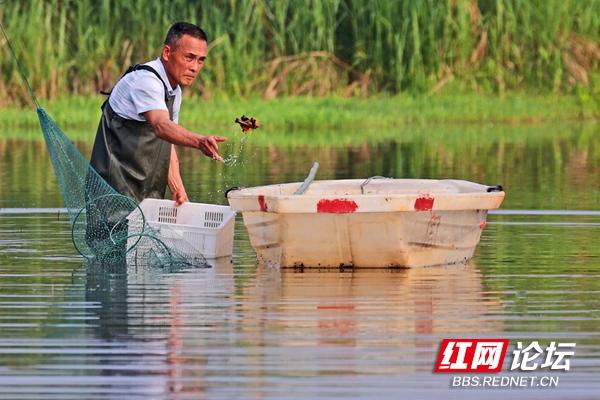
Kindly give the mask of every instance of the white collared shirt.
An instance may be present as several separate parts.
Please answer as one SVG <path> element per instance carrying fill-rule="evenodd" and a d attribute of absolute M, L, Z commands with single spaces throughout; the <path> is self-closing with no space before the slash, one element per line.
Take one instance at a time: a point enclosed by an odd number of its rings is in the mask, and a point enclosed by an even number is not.
<path fill-rule="evenodd" d="M 137 70 L 126 75 L 121 79 L 117 83 L 113 89 L 109 99 L 109 103 L 112 109 L 120 116 L 127 119 L 141 121 L 145 121 L 142 113 L 152 110 L 167 110 L 163 84 L 153 72 L 142 70 Z M 179 114 L 182 98 L 182 92 L 179 84 L 173 89 L 168 79 L 163 64 L 159 58 L 144 64 L 156 70 L 163 80 L 167 87 L 169 96 L 175 95 L 173 107 L 173 121 L 177 123 L 179 118 Z"/>

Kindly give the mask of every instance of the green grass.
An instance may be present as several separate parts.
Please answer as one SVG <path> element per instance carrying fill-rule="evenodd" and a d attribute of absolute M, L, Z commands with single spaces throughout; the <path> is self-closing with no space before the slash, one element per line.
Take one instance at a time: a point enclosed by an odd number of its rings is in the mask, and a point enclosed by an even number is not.
<path fill-rule="evenodd" d="M 351 99 L 335 97 L 314 98 L 292 97 L 269 101 L 261 99 L 232 99 L 218 98 L 208 101 L 198 97 L 184 98 L 180 120 L 182 125 L 201 133 L 220 134 L 228 135 L 239 130 L 233 121 L 238 116 L 244 114 L 256 117 L 263 124 L 259 131 L 266 134 L 293 135 L 327 131 L 343 136 L 347 132 L 365 132 L 364 135 L 376 135 L 379 130 L 391 131 L 404 127 L 449 124 L 457 125 L 490 123 L 501 124 L 530 124 L 565 121 L 597 120 L 600 116 L 599 103 L 592 101 L 586 101 L 576 96 L 532 96 L 511 94 L 501 99 L 496 96 L 458 95 L 436 96 L 378 96 L 367 99 Z M 94 136 L 100 113 L 100 107 L 103 97 L 62 97 L 43 106 L 60 126 L 74 139 L 86 139 Z M 0 137 L 15 137 L 15 132 L 38 127 L 37 116 L 33 110 L 7 107 L 0 114 Z"/>
<path fill-rule="evenodd" d="M 530 90 L 540 93 L 571 93 L 581 90 L 599 96 L 600 0 L 253 0 L 225 1 L 199 0 L 172 0 L 168 2 L 133 0 L 33 0 L 0 2 L 0 18 L 13 40 L 35 90 L 41 98 L 54 98 L 69 94 L 91 94 L 110 87 L 128 66 L 157 56 L 167 29 L 176 20 L 195 22 L 204 27 L 210 37 L 210 51 L 202 81 L 193 91 L 208 97 L 220 91 L 235 96 L 333 95 L 362 96 L 378 93 L 440 93 L 453 86 L 472 92 L 502 94 L 515 90 Z M 24 100 L 26 96 L 4 42 L 0 39 L 0 93 L 7 93 L 0 100 L 0 105 Z"/>

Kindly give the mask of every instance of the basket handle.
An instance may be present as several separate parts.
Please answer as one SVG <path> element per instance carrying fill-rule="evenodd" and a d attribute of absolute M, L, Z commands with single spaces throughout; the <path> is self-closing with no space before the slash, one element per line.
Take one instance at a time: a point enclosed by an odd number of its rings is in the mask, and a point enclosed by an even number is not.
<path fill-rule="evenodd" d="M 364 188 L 374 179 L 394 179 L 382 176 L 373 176 L 364 180 L 362 184 L 360 185 L 361 193 L 362 194 L 364 194 Z"/>
<path fill-rule="evenodd" d="M 503 187 L 500 185 L 497 185 L 493 186 L 489 186 L 486 191 L 487 192 L 499 192 L 503 191 Z"/>
<path fill-rule="evenodd" d="M 240 190 L 244 188 L 245 187 L 239 186 L 233 186 L 226 190 L 224 193 L 225 198 L 228 198 L 228 193 L 235 190 Z"/>

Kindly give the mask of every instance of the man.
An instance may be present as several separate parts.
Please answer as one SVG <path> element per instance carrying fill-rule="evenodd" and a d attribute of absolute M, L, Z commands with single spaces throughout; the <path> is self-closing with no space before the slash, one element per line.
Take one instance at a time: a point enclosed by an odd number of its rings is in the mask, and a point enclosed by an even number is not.
<path fill-rule="evenodd" d="M 159 59 L 130 68 L 116 84 L 104 105 L 91 157 L 91 165 L 117 192 L 140 201 L 145 198 L 164 198 L 167 183 L 178 206 L 187 201 L 188 197 L 181 178 L 178 159 L 174 145 L 196 148 L 215 160 L 223 160 L 218 153 L 218 144 L 227 138 L 211 135 L 205 136 L 190 132 L 178 124 L 179 112 L 182 99 L 181 87 L 191 85 L 202 69 L 207 55 L 207 37 L 204 31 L 195 25 L 179 21 L 169 29 Z"/>

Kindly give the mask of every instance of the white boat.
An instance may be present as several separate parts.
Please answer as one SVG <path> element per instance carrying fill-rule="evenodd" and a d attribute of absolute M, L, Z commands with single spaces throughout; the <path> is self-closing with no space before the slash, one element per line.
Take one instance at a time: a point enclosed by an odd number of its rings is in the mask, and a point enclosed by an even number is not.
<path fill-rule="evenodd" d="M 498 208 L 506 195 L 500 186 L 488 186 L 461 180 L 370 179 L 313 181 L 302 194 L 295 194 L 303 184 L 299 182 L 230 190 L 227 195 L 232 208 L 241 212 L 253 247 L 260 261 L 282 267 L 337 267 L 364 267 L 371 268 L 394 267 L 415 267 L 467 262 L 473 255 L 486 223 L 488 210 Z"/>

